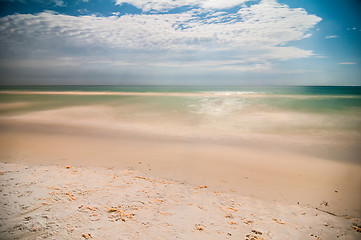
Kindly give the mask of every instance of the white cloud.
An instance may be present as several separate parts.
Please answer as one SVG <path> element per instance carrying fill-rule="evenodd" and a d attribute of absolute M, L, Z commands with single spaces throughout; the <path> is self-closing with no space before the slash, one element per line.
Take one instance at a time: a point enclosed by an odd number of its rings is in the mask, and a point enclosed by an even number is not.
<path fill-rule="evenodd" d="M 286 60 L 302 58 L 307 58 L 315 55 L 312 51 L 308 50 L 304 50 L 294 47 L 272 47 L 268 49 L 268 52 L 263 55 L 263 58 L 268 59 L 273 59 Z"/>
<path fill-rule="evenodd" d="M 179 7 L 188 6 L 196 7 L 200 7 L 206 9 L 225 9 L 240 5 L 243 3 L 250 1 L 251 0 L 201 0 L 203 1 L 195 0 L 116 0 L 116 5 L 122 5 L 123 3 L 127 3 L 135 6 L 140 9 L 144 11 L 156 10 L 157 11 L 163 11 Z"/>
<path fill-rule="evenodd" d="M 37 4 L 52 5 L 60 6 L 63 7 L 68 5 L 62 0 L 2 0 L 0 1 L 14 2 L 27 3 Z"/>
<path fill-rule="evenodd" d="M 353 62 L 341 62 L 338 64 L 345 65 L 354 65 L 357 63 Z"/>
<path fill-rule="evenodd" d="M 54 0 L 55 5 L 58 6 L 60 6 L 63 7 L 67 5 L 63 2 L 65 1 L 59 0 Z"/>
<path fill-rule="evenodd" d="M 20 59 L 13 61 L 0 60 L 0 66 L 4 66 L 6 67 L 13 68 L 22 67 L 27 68 L 56 67 L 77 67 L 81 66 L 85 63 L 90 66 L 101 65 L 107 64 L 114 66 L 137 66 L 137 63 L 133 63 L 124 61 L 112 61 L 105 59 L 93 59 L 78 57 L 57 57 L 59 58 L 43 59 Z"/>
<path fill-rule="evenodd" d="M 338 36 L 336 35 L 331 35 L 324 37 L 327 39 L 338 38 Z"/>
<path fill-rule="evenodd" d="M 230 68 L 246 71 L 265 69 L 270 69 L 271 61 L 276 60 L 285 60 L 310 57 L 315 54 L 311 51 L 285 45 L 290 42 L 306 38 L 310 36 L 309 30 L 315 26 L 321 19 L 313 15 L 309 15 L 303 8 L 292 9 L 273 0 L 264 0 L 256 4 L 242 8 L 237 13 L 217 12 L 210 10 L 206 11 L 206 17 L 199 15 L 198 9 L 175 14 L 128 15 L 104 17 L 90 16 L 71 16 L 47 12 L 36 14 L 18 14 L 0 18 L 0 47 L 5 51 L 2 55 L 12 59 L 21 56 L 21 58 L 38 59 L 38 63 L 48 58 L 59 59 L 59 65 L 63 64 L 62 59 L 67 59 L 67 64 L 91 64 L 101 61 L 105 64 L 118 63 L 122 66 L 148 65 L 159 66 L 170 66 L 174 64 L 189 67 L 217 67 L 221 69 Z M 219 1 L 202 1 L 202 6 L 225 6 Z M 154 3 L 186 4 L 186 2 L 200 2 L 188 0 L 178 1 L 158 1 Z M 153 3 L 149 1 L 138 1 L 133 4 Z M 226 4 L 237 4 L 244 1 L 231 1 Z M 198 64 L 188 64 L 197 59 Z"/>

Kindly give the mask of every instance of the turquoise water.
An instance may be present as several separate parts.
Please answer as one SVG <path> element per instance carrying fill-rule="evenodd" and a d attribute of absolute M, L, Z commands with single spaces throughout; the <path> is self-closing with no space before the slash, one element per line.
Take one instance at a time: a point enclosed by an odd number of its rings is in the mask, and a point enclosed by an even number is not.
<path fill-rule="evenodd" d="M 354 111 L 358 114 L 361 108 L 361 87 L 339 87 L 333 86 L 329 87 L 321 86 L 277 87 L 251 87 L 229 86 L 0 86 L 0 91 L 35 91 L 69 91 L 92 92 L 136 92 L 175 93 L 209 93 L 213 99 L 217 98 L 222 99 L 222 94 L 235 99 L 242 99 L 242 105 L 249 107 L 262 107 L 264 108 L 305 112 L 345 112 Z M 77 96 L 73 95 L 61 96 L 27 95 L 22 94 L 9 96 L 2 94 L 0 97 L 0 102 L 15 101 L 27 101 L 38 102 L 37 106 L 46 108 L 52 104 L 59 106 L 63 105 L 103 103 L 121 100 L 125 102 L 140 101 L 154 102 L 161 107 L 166 107 L 173 104 L 179 107 L 184 107 L 179 101 L 181 97 L 173 97 L 163 96 L 159 98 L 146 96 L 142 97 L 138 96 Z M 259 97 L 247 98 L 247 94 L 255 94 Z M 188 103 L 190 98 L 186 96 L 181 101 Z M 174 103 L 172 99 L 177 99 Z M 231 94 L 238 94 L 234 96 Z"/>
<path fill-rule="evenodd" d="M 242 138 L 254 138 L 254 136 L 270 137 L 288 136 L 290 140 L 294 140 L 309 144 L 320 144 L 333 138 L 343 144 L 361 144 L 361 87 L 251 87 L 229 86 L 0 86 L 0 118 L 42 123 L 76 125 L 117 130 L 122 129 L 128 129 L 163 134 L 235 139 Z M 107 94 L 89 95 L 69 94 L 65 95 L 49 94 L 27 94 L 30 92 L 44 92 L 50 91 L 61 92 L 81 92 L 85 93 L 98 92 L 125 92 L 158 93 L 153 95 L 111 95 Z M 13 94 L 3 93 L 5 91 L 22 91 Z M 170 96 L 164 93 L 178 93 Z"/>

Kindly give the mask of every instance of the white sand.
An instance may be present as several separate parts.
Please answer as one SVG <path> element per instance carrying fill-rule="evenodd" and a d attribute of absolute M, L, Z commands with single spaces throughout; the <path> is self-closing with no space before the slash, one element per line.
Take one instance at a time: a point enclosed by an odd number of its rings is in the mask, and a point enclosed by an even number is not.
<path fill-rule="evenodd" d="M 155 239 L 279 239 L 360 239 L 361 233 L 356 231 L 360 226 L 360 219 L 336 216 L 306 206 L 281 204 L 276 202 L 266 202 L 245 197 L 233 192 L 189 185 L 178 181 L 157 178 L 136 172 L 127 170 L 85 167 L 81 168 L 61 166 L 28 166 L 20 164 L 8 164 L 0 163 L 1 173 L 0 172 L 1 186 L 0 233 L 1 239 Z"/>

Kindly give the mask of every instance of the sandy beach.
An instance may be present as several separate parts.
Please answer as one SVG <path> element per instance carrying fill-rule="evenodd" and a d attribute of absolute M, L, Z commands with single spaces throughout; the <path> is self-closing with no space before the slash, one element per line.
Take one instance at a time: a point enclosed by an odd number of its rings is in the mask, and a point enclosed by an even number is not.
<path fill-rule="evenodd" d="M 360 226 L 360 186 L 361 168 L 356 164 L 338 162 L 279 150 L 273 147 L 258 149 L 251 145 L 237 146 L 209 142 L 157 136 L 124 131 L 116 139 L 110 134 L 101 134 L 93 129 L 24 123 L 23 122 L 3 123 L 0 141 L 2 147 L 1 158 L 1 205 L 1 239 L 77 239 L 87 238 L 102 239 L 223 239 L 230 238 L 253 239 L 358 239 Z"/>
<path fill-rule="evenodd" d="M 248 239 L 359 239 L 360 224 L 359 219 L 346 216 L 337 216 L 323 210 L 296 204 L 289 205 L 276 202 L 268 202 L 242 196 L 232 191 L 216 190 L 205 185 L 191 185 L 172 179 L 157 178 L 135 171 L 112 168 L 41 166 L 30 166 L 22 164 L 1 164 L 1 216 L 1 239 Z"/>
<path fill-rule="evenodd" d="M 72 93 L 66 92 L 67 98 L 53 92 L 32 94 L 15 92 L 11 94 L 2 94 L 0 125 L 1 198 L 0 239 L 229 239 L 356 239 L 360 238 L 361 196 L 361 167 L 359 161 L 359 149 L 360 135 L 357 127 L 359 122 L 357 112 L 345 110 L 340 115 L 332 109 L 325 113 L 311 112 L 314 98 L 322 104 L 315 109 L 324 111 L 325 104 L 334 104 L 335 99 L 306 95 L 299 98 L 283 96 L 256 95 L 251 98 L 224 94 L 219 97 L 209 93 L 195 96 L 173 93 L 150 94 L 102 95 L 97 92 Z M 289 101 L 296 106 L 305 106 L 306 110 L 291 110 L 284 103 Z M 343 105 L 356 99 L 332 96 Z"/>

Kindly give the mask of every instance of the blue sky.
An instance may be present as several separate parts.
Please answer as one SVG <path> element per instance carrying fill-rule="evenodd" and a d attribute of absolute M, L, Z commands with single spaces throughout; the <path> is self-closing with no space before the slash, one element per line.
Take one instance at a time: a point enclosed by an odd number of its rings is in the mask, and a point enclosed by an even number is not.
<path fill-rule="evenodd" d="M 358 12 L 361 8 L 361 1 L 355 0 L 197 0 L 48 0 L 0 0 L 0 84 L 169 84 L 266 85 L 361 85 L 361 18 Z"/>

